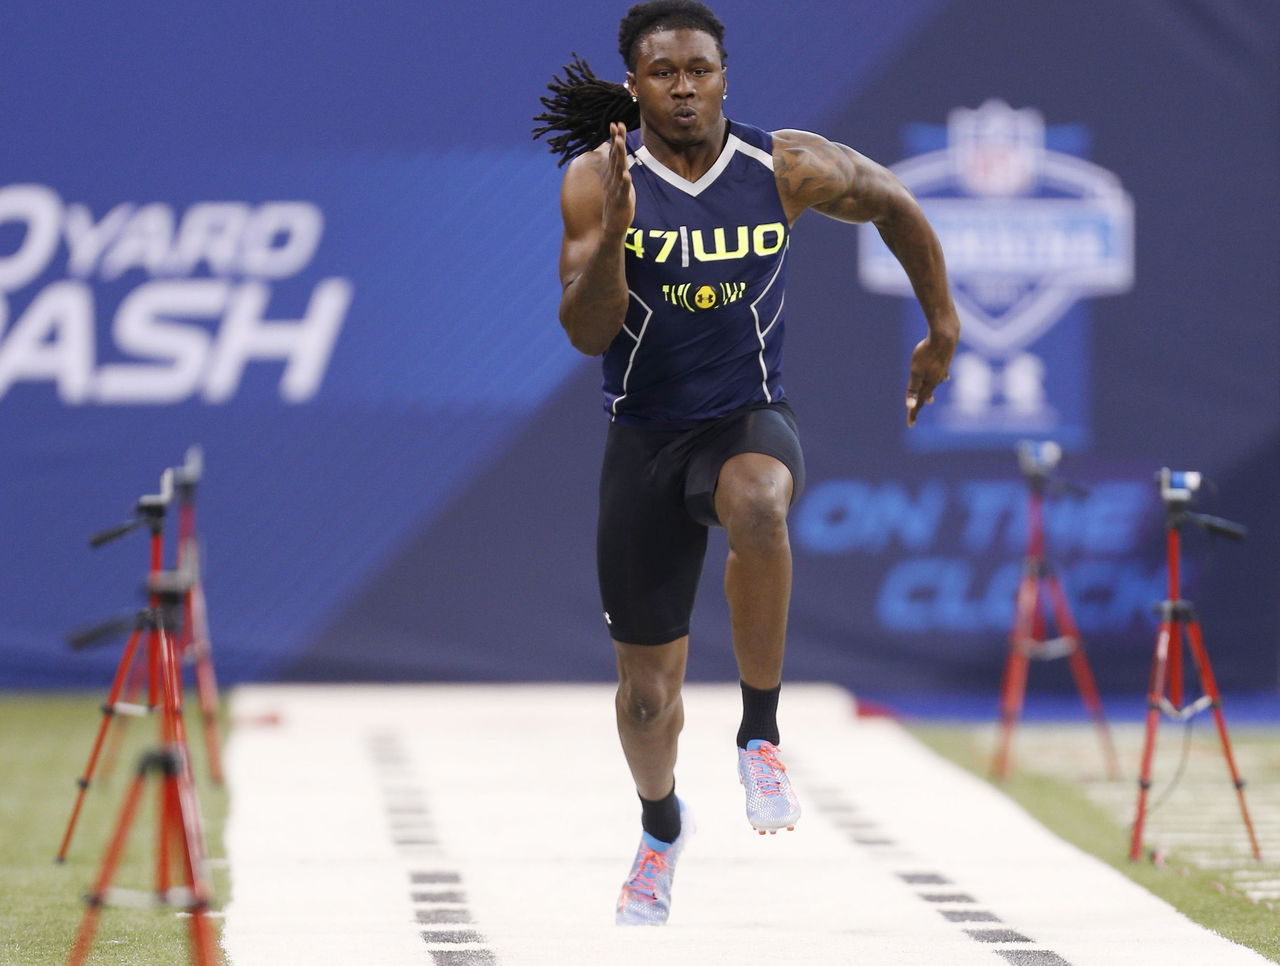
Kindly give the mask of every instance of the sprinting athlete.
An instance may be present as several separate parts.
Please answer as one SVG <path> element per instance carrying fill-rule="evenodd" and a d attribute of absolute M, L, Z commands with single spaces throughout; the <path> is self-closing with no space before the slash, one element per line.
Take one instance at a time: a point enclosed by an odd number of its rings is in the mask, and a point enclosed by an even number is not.
<path fill-rule="evenodd" d="M 561 321 L 575 349 L 603 357 L 605 408 L 611 418 L 601 478 L 597 554 L 604 618 L 616 652 L 619 680 L 615 706 L 620 740 L 641 801 L 642 840 L 616 906 L 618 924 L 663 924 L 668 918 L 674 868 L 690 830 L 674 777 L 690 617 L 710 526 L 723 526 L 729 541 L 724 583 L 744 704 L 736 745 L 749 823 L 762 834 L 795 827 L 801 808 L 779 756 L 777 715 L 791 579 L 787 513 L 804 484 L 803 456 L 781 376 L 786 258 L 792 224 L 809 207 L 843 222 L 873 222 L 910 277 L 929 331 L 913 351 L 905 396 L 909 426 L 947 373 L 960 331 L 939 244 L 914 198 L 890 172 L 845 146 L 799 130 L 767 132 L 725 118 L 721 107 L 727 95 L 723 24 L 696 0 L 652 0 L 632 7 L 620 24 L 619 49 L 627 68 L 625 86 L 601 81 L 578 59 L 551 86 L 535 137 L 544 134 L 568 168 L 562 186 Z"/>

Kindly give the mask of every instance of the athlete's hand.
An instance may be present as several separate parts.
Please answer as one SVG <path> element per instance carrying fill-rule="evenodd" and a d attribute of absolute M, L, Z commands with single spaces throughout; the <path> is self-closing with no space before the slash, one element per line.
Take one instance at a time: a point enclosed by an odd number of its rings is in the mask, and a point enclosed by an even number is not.
<path fill-rule="evenodd" d="M 954 335 L 948 330 L 934 330 L 916 345 L 911 356 L 909 383 L 906 394 L 907 420 L 908 427 L 914 425 L 920 411 L 926 403 L 933 403 L 933 393 L 937 386 L 949 378 L 949 366 L 958 341 L 958 323 Z"/>
<path fill-rule="evenodd" d="M 627 154 L 625 142 L 626 128 L 623 123 L 615 122 L 610 124 L 610 139 L 607 163 L 604 170 L 604 200 L 602 222 L 606 236 L 623 235 L 631 224 L 635 211 L 635 192 L 627 165 Z"/>

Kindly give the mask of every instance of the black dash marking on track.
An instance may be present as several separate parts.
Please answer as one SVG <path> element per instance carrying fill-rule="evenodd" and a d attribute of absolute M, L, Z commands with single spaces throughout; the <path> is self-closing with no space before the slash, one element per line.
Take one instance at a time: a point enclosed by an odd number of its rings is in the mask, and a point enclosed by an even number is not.
<path fill-rule="evenodd" d="M 966 929 L 963 931 L 976 941 L 984 943 L 1022 942 L 1031 943 L 1032 939 L 1012 929 Z"/>
<path fill-rule="evenodd" d="M 982 910 L 938 910 L 946 919 L 952 922 L 1002 922 L 1000 918 L 993 913 Z"/>
<path fill-rule="evenodd" d="M 413 903 L 455 903 L 462 904 L 466 902 L 465 893 L 461 890 L 446 890 L 448 891 L 425 892 L 412 892 L 412 899 Z"/>
<path fill-rule="evenodd" d="M 415 911 L 417 922 L 432 924 L 460 924 L 473 922 L 473 918 L 467 909 L 419 909 Z"/>
<path fill-rule="evenodd" d="M 487 941 L 477 929 L 447 927 L 474 924 L 474 917 L 466 905 L 466 894 L 462 888 L 446 888 L 461 885 L 462 876 L 458 871 L 433 871 L 408 872 L 412 885 L 447 887 L 431 890 L 414 889 L 410 892 L 411 900 L 419 907 L 414 910 L 416 922 L 444 927 L 419 932 L 424 943 L 460 947 L 451 949 L 429 949 L 433 966 L 497 966 L 498 960 L 493 951 L 484 947 Z M 411 759 L 395 734 L 379 733 L 370 737 L 369 746 L 375 766 L 381 773 L 381 790 L 391 841 L 399 848 L 440 845 L 423 789 L 414 782 Z"/>
<path fill-rule="evenodd" d="M 834 825 L 847 833 L 851 843 L 861 846 L 882 847 L 899 845 L 896 841 L 885 834 L 878 823 L 866 817 L 857 806 L 846 799 L 842 790 L 829 785 L 820 785 L 807 790 L 807 800 Z M 1072 966 L 1069 962 L 1050 950 L 1028 949 L 1004 950 L 993 950 L 1014 966 Z M 1032 939 L 1011 928 L 964 928 L 964 932 L 975 941 L 983 943 L 1033 943 Z M 1002 918 L 986 909 L 937 909 L 947 921 L 957 923 L 1003 923 Z M 922 901 L 935 904 L 974 904 L 978 901 L 967 892 L 923 890 L 916 893 Z M 950 878 L 938 872 L 898 872 L 899 878 L 909 885 L 958 887 Z"/>
<path fill-rule="evenodd" d="M 446 943 L 453 944 L 482 943 L 486 941 L 485 937 L 475 930 L 428 930 L 421 933 L 422 939 L 428 943 Z"/>
<path fill-rule="evenodd" d="M 1072 966 L 1069 962 L 1054 952 L 1047 950 L 997 950 L 996 952 L 1014 966 Z"/>
<path fill-rule="evenodd" d="M 449 950 L 431 951 L 434 966 L 496 966 L 498 960 L 490 950 Z"/>

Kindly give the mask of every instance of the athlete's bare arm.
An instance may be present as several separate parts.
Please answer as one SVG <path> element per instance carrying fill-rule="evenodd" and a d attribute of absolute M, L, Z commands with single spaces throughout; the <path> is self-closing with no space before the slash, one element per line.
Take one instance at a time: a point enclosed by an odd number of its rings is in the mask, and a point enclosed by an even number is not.
<path fill-rule="evenodd" d="M 626 167 L 625 126 L 613 123 L 609 142 L 571 161 L 562 184 L 561 203 L 564 228 L 559 270 L 563 288 L 559 316 L 573 346 L 586 355 L 599 355 L 608 347 L 623 325 L 628 304 L 623 244 L 635 210 L 635 198 L 630 174 Z"/>
<path fill-rule="evenodd" d="M 946 376 L 958 340 L 959 321 L 947 284 L 944 256 L 937 238 L 912 194 L 890 171 L 850 148 L 808 132 L 785 130 L 774 132 L 773 155 L 777 185 L 787 216 L 792 223 L 807 207 L 843 222 L 873 222 L 886 244 L 905 269 L 928 324 L 928 335 L 913 350 L 906 399 L 908 425 L 913 425 L 921 407 L 932 400 L 933 391 Z"/>

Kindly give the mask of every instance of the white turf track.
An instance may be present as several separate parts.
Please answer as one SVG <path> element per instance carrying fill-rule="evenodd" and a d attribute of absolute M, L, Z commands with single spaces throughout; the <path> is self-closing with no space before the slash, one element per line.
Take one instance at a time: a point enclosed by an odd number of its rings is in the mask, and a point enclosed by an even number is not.
<path fill-rule="evenodd" d="M 1053 837 L 1001 794 L 934 755 L 891 721 L 855 717 L 848 693 L 825 685 L 785 685 L 780 712 L 782 749 L 806 812 L 794 832 L 758 837 L 745 822 L 733 746 L 739 703 L 737 686 L 689 687 L 677 785 L 699 823 L 677 871 L 671 922 L 663 929 L 618 929 L 612 924 L 613 904 L 639 838 L 638 807 L 616 739 L 611 688 L 604 686 L 420 686 L 244 687 L 235 692 L 228 769 L 233 800 L 225 839 L 232 881 L 223 939 L 230 966 L 696 966 L 751 963 L 964 966 L 1258 966 L 1267 960 L 1190 922 L 1110 868 Z"/>

